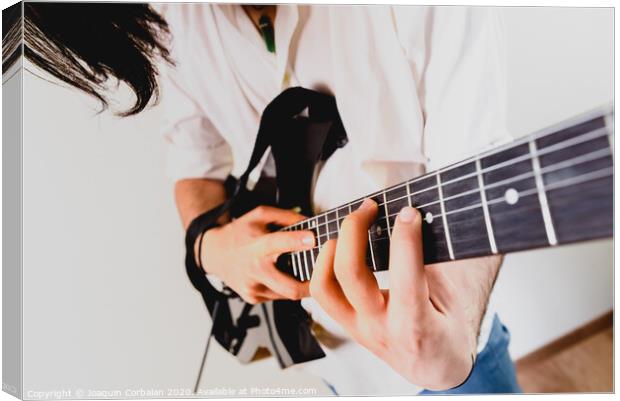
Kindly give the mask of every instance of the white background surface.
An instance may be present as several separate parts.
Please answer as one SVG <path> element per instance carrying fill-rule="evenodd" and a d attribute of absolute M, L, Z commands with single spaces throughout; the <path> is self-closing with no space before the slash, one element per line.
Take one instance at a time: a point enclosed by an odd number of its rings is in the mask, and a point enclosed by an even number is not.
<path fill-rule="evenodd" d="M 187 280 L 183 265 L 183 233 L 175 211 L 171 184 L 163 176 L 163 142 L 158 133 L 160 115 L 156 107 L 135 118 L 119 119 L 108 113 L 95 115 L 96 104 L 76 92 L 53 85 L 26 72 L 25 76 L 24 195 L 24 385 L 26 390 L 105 390 L 190 388 L 194 381 L 209 324 L 201 300 Z M 610 9 L 506 8 L 505 13 L 507 41 L 509 106 L 507 127 L 518 136 L 613 99 L 613 15 Z M 613 303 L 612 241 L 592 243 L 507 256 L 492 299 L 512 334 L 511 351 L 515 359 L 609 310 Z M 203 383 L 204 388 L 265 386 L 280 387 L 316 387 L 322 394 L 325 390 L 319 379 L 291 370 L 281 373 L 272 359 L 242 368 L 218 348 L 213 346 Z"/>

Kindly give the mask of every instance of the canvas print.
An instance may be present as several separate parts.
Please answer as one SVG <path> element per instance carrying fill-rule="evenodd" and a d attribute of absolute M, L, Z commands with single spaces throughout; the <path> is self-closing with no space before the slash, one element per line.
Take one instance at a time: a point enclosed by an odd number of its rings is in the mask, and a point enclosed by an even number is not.
<path fill-rule="evenodd" d="M 83 399 L 510 394 L 514 393 L 613 393 L 613 345 L 614 9 L 610 7 L 532 7 L 403 5 L 68 2 L 20 2 L 3 9 L 3 391 L 24 400 Z"/>

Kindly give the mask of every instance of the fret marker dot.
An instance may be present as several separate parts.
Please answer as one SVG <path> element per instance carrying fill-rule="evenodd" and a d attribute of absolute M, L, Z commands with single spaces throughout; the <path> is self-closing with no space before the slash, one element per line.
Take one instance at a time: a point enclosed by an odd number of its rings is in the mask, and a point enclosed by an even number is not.
<path fill-rule="evenodd" d="M 434 217 L 432 213 L 428 212 L 425 215 L 424 220 L 425 218 L 426 223 L 431 224 L 433 221 Z"/>
<path fill-rule="evenodd" d="M 505 198 L 506 202 L 510 205 L 513 205 L 517 203 L 519 199 L 519 193 L 513 188 L 509 188 L 505 193 Z"/>
<path fill-rule="evenodd" d="M 377 225 L 376 228 L 376 232 L 377 236 L 381 236 L 382 232 L 382 230 L 381 226 Z"/>

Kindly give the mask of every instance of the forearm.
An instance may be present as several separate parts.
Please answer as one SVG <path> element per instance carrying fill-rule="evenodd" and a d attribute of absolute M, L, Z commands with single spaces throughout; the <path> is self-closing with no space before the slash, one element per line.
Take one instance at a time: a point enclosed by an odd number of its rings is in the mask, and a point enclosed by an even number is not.
<path fill-rule="evenodd" d="M 184 179 L 176 182 L 175 187 L 175 198 L 177 206 L 184 229 L 187 229 L 190 224 L 197 216 L 215 207 L 221 203 L 226 199 L 226 189 L 221 181 L 206 179 Z M 201 265 L 198 259 L 203 250 L 198 249 L 200 241 L 197 237 L 194 246 L 194 253 L 197 265 Z M 227 216 L 222 216 L 220 223 L 226 222 Z"/>
<path fill-rule="evenodd" d="M 183 226 L 186 229 L 194 218 L 220 204 L 226 199 L 226 191 L 224 185 L 221 181 L 208 179 L 184 179 L 178 181 L 175 185 L 175 198 L 177 206 Z"/>
<path fill-rule="evenodd" d="M 498 272 L 503 260 L 503 255 L 494 256 L 472 259 L 438 265 L 450 279 L 455 286 L 459 291 L 471 329 L 477 339 L 479 334 L 480 326 L 488 304 L 490 295 L 496 279 Z"/>

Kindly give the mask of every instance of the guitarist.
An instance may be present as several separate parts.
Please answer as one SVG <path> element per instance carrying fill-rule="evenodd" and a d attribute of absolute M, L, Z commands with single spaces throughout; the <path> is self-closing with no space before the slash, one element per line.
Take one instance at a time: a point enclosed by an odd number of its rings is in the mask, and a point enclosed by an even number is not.
<path fill-rule="evenodd" d="M 226 200 L 223 181 L 229 174 L 240 175 L 249 158 L 263 108 L 287 86 L 302 86 L 335 95 L 350 142 L 325 162 L 315 186 L 314 205 L 317 212 L 445 165 L 508 139 L 504 126 L 504 87 L 501 22 L 493 10 L 486 8 L 271 6 L 175 4 L 162 7 L 163 18 L 147 5 L 133 4 L 25 3 L 26 19 L 25 56 L 48 73 L 106 103 L 102 84 L 111 76 L 127 83 L 136 95 L 136 103 L 124 115 L 139 113 L 158 90 L 156 59 L 177 63 L 167 65 L 162 98 L 169 123 L 164 133 L 169 146 L 169 175 L 175 179 L 177 206 L 185 228 L 197 216 Z M 222 280 L 251 304 L 278 299 L 303 299 L 302 303 L 319 325 L 326 357 L 306 364 L 304 368 L 323 377 L 335 393 L 374 395 L 401 394 L 519 392 L 508 350 L 508 332 L 487 304 L 501 261 L 501 256 L 423 266 L 419 214 L 411 207 L 401 210 L 392 234 L 389 272 L 375 276 L 366 269 L 364 259 L 368 228 L 377 212 L 377 205 L 369 200 L 344 220 L 338 241 L 329 241 L 323 248 L 310 283 L 302 284 L 275 269 L 274 260 L 279 253 L 312 248 L 315 240 L 310 232 L 268 233 L 269 224 L 288 225 L 305 218 L 292 211 L 262 206 L 231 222 L 223 216 L 220 227 L 206 231 L 198 256 L 211 281 Z M 273 175 L 273 159 L 267 156 L 250 179 Z M 170 26 L 175 41 L 170 54 L 165 38 Z M 2 61 L 4 71 L 13 66 L 14 56 Z"/>
<path fill-rule="evenodd" d="M 164 133 L 169 146 L 169 175 L 176 180 L 176 201 L 185 228 L 197 216 L 226 200 L 224 181 L 229 174 L 238 177 L 247 165 L 263 109 L 272 99 L 288 86 L 301 86 L 335 95 L 350 142 L 327 160 L 315 185 L 315 208 L 321 211 L 456 160 L 507 139 L 504 123 L 503 61 L 501 24 L 496 12 L 489 8 L 363 7 L 199 5 L 186 4 L 165 6 L 163 12 L 174 36 L 173 58 L 180 63 L 164 79 L 164 101 L 169 124 Z M 415 209 L 405 207 L 397 217 L 391 241 L 389 274 L 376 277 L 366 267 L 367 231 L 377 213 L 377 205 L 369 200 L 344 220 L 338 240 L 329 241 L 322 249 L 311 282 L 303 284 L 277 270 L 273 264 L 279 253 L 311 249 L 316 243 L 310 231 L 268 233 L 270 224 L 287 226 L 305 218 L 293 211 L 261 206 L 235 220 L 220 219 L 221 226 L 207 231 L 196 253 L 212 284 L 222 280 L 250 304 L 279 299 L 303 299 L 302 303 L 322 329 L 326 358 L 307 363 L 305 368 L 323 377 L 336 394 L 408 394 L 420 392 L 471 393 L 520 391 L 507 350 L 508 332 L 486 306 L 502 260 L 500 256 L 424 266 L 421 243 L 421 217 Z M 250 179 L 273 175 L 273 159 L 266 157 Z"/>

